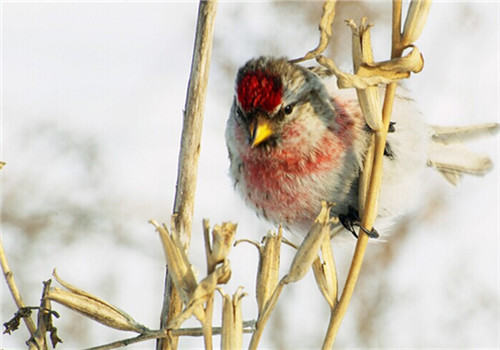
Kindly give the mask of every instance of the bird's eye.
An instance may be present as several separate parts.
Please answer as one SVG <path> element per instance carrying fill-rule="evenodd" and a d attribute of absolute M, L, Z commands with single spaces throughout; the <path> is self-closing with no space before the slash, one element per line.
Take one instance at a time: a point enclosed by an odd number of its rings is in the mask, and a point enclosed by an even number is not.
<path fill-rule="evenodd" d="M 285 105 L 284 110 L 285 114 L 291 114 L 293 110 L 293 105 L 291 104 L 286 106 Z"/>
<path fill-rule="evenodd" d="M 245 116 L 243 112 L 239 106 L 237 109 L 237 114 L 239 118 L 244 119 L 245 119 Z"/>

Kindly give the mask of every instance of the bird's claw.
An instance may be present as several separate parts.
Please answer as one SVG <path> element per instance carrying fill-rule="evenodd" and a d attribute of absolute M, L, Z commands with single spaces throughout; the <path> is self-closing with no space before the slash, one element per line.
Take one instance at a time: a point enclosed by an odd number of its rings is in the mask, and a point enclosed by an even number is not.
<path fill-rule="evenodd" d="M 354 207 L 350 206 L 348 208 L 348 213 L 339 215 L 339 220 L 346 230 L 350 232 L 357 238 L 359 238 L 355 230 L 355 226 L 359 227 L 361 231 L 368 235 L 368 237 L 376 239 L 380 237 L 378 232 L 374 227 L 370 231 L 363 227 L 361 223 L 358 211 Z"/>
<path fill-rule="evenodd" d="M 379 233 L 378 232 L 375 228 L 373 228 L 369 231 L 359 223 L 357 223 L 357 225 L 360 229 L 362 231 L 366 234 L 371 238 L 376 239 L 380 237 Z"/>

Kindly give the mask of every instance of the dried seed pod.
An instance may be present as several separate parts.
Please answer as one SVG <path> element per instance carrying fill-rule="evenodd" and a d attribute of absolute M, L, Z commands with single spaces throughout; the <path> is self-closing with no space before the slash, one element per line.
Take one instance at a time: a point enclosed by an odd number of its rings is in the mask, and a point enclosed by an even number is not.
<path fill-rule="evenodd" d="M 329 236 L 325 235 L 321 244 L 322 262 L 320 256 L 317 257 L 312 266 L 315 278 L 319 288 L 331 308 L 333 309 L 337 302 L 338 284 L 335 266 L 331 244 Z"/>
<path fill-rule="evenodd" d="M 282 229 L 280 225 L 278 230 L 278 234 L 276 235 L 270 232 L 264 238 L 263 245 L 259 247 L 259 262 L 256 287 L 256 292 L 259 314 L 260 314 L 271 296 L 278 283 L 280 259 L 280 252 L 282 237 Z"/>
<path fill-rule="evenodd" d="M 320 246 L 323 241 L 323 236 L 327 235 L 329 238 L 331 220 L 329 214 L 332 204 L 327 204 L 324 200 L 322 203 L 322 208 L 317 218 L 316 218 L 307 235 L 297 251 L 291 265 L 288 275 L 284 279 L 284 283 L 296 282 L 304 277 L 316 258 Z"/>
<path fill-rule="evenodd" d="M 219 291 L 223 297 L 222 322 L 222 350 L 242 349 L 243 320 L 242 322 L 241 302 L 242 298 L 247 294 L 242 292 L 243 287 L 239 287 L 232 297 L 230 295 L 223 293 L 219 288 Z"/>
<path fill-rule="evenodd" d="M 366 17 L 363 17 L 359 26 L 357 26 L 353 20 L 346 21 L 352 30 L 352 50 L 354 71 L 357 75 L 363 64 L 368 63 L 373 63 L 373 56 L 371 44 L 370 29 L 370 25 L 368 25 Z M 373 130 L 381 130 L 383 125 L 382 120 L 381 105 L 378 87 L 374 86 L 371 86 L 364 89 L 356 89 L 359 103 L 367 123 Z"/>
<path fill-rule="evenodd" d="M 227 222 L 222 223 L 222 225 L 215 225 L 212 230 L 212 238 L 210 243 L 209 233 L 210 229 L 208 220 L 204 220 L 203 223 L 204 229 L 205 247 L 207 259 L 207 265 L 209 273 L 213 271 L 216 265 L 224 261 L 228 255 L 232 245 L 238 224 Z"/>
<path fill-rule="evenodd" d="M 154 220 L 150 220 L 150 223 L 156 228 L 160 235 L 163 245 L 169 271 L 169 273 L 184 303 L 188 303 L 191 295 L 197 287 L 196 277 L 183 245 L 176 235 L 175 232 L 171 235 L 165 225 L 161 226 Z"/>
<path fill-rule="evenodd" d="M 254 245 L 259 250 L 259 263 L 257 275 L 256 289 L 256 293 L 259 315 L 261 315 L 265 307 L 272 295 L 278 283 L 281 244 L 283 237 L 282 228 L 280 225 L 277 235 L 270 231 L 268 233 L 263 239 L 262 245 L 257 242 L 245 239 L 239 240 L 235 242 L 235 245 L 244 242 Z"/>
<path fill-rule="evenodd" d="M 198 302 L 202 303 L 206 301 L 206 298 L 214 292 L 218 284 L 222 283 L 226 283 L 229 279 L 231 272 L 229 260 L 225 259 L 223 264 L 217 267 L 214 272 L 211 273 L 200 282 L 192 294 L 188 305 Z"/>
<path fill-rule="evenodd" d="M 46 295 L 48 299 L 59 303 L 69 308 L 112 328 L 121 330 L 132 331 L 142 333 L 148 329 L 146 327 L 136 322 L 133 318 L 123 311 L 99 298 L 87 292 L 77 288 L 62 280 L 54 270 L 53 274 L 57 281 L 69 291 L 58 288 L 51 288 Z"/>
<path fill-rule="evenodd" d="M 229 260 L 227 259 L 211 273 L 200 282 L 190 296 L 186 306 L 185 310 L 174 319 L 169 322 L 168 328 L 177 328 L 188 318 L 193 314 L 200 322 L 204 323 L 206 316 L 205 310 L 202 305 L 207 302 L 211 298 L 218 284 L 227 282 L 231 274 Z"/>
<path fill-rule="evenodd" d="M 402 47 L 406 47 L 417 40 L 421 34 L 425 25 L 432 1 L 430 0 L 412 0 L 409 6 L 408 12 L 405 21 L 401 42 Z"/>

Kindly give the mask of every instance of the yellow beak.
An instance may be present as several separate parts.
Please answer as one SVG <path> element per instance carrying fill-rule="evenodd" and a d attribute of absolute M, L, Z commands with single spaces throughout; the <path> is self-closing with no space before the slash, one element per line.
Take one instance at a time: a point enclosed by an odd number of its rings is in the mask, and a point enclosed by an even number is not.
<path fill-rule="evenodd" d="M 271 124 L 269 120 L 261 117 L 255 117 L 249 125 L 251 147 L 253 148 L 257 146 L 270 137 L 273 133 Z"/>

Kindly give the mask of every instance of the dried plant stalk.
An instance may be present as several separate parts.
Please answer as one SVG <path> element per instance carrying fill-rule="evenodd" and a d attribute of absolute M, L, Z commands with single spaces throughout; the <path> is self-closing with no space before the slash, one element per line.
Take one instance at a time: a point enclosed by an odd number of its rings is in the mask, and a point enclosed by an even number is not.
<path fill-rule="evenodd" d="M 178 214 L 175 225 L 177 230 L 187 242 L 190 240 L 192 221 L 200 145 L 204 107 L 213 39 L 214 24 L 217 0 L 200 0 L 198 12 L 198 17 L 189 84 L 187 93 L 179 160 L 174 212 Z M 160 320 L 161 328 L 165 327 L 170 319 L 174 318 L 180 311 L 182 307 L 180 299 L 173 287 L 167 271 L 165 284 L 164 299 Z M 177 339 L 170 341 L 160 339 L 157 343 L 157 350 L 177 348 Z"/>
<path fill-rule="evenodd" d="M 354 71 L 358 76 L 362 72 L 363 64 L 373 64 L 373 56 L 371 44 L 370 29 L 370 25 L 367 24 L 367 18 L 363 17 L 359 26 L 357 26 L 353 20 L 346 21 L 352 30 L 352 51 Z M 356 89 L 357 97 L 362 111 L 367 123 L 372 130 L 380 130 L 382 126 L 382 120 L 379 95 L 378 86 L 370 86 L 364 89 Z"/>
<path fill-rule="evenodd" d="M 338 283 L 335 264 L 329 235 L 324 235 L 321 245 L 321 258 L 318 256 L 312 265 L 315 278 L 319 288 L 332 310 L 337 303 Z"/>
<path fill-rule="evenodd" d="M 329 217 L 332 204 L 328 204 L 323 200 L 321 211 L 312 226 L 295 255 L 288 273 L 284 278 L 284 283 L 288 283 L 295 282 L 303 278 L 312 266 L 314 261 L 316 260 L 317 254 L 325 236 L 329 237 L 330 229 L 330 224 L 335 222 Z"/>
<path fill-rule="evenodd" d="M 269 234 L 265 237 L 263 246 L 258 246 L 259 250 L 259 263 L 257 275 L 256 290 L 257 303 L 259 315 L 264 311 L 264 308 L 270 299 L 278 283 L 279 276 L 280 252 L 282 237 L 282 228 L 280 225 L 277 235 L 273 234 Z"/>
<path fill-rule="evenodd" d="M 242 292 L 243 287 L 239 287 L 232 297 L 229 295 L 224 293 L 219 289 L 223 298 L 222 321 L 222 336 L 221 349 L 226 350 L 241 349 L 242 345 L 243 324 L 241 306 L 241 299 L 247 294 Z"/>
<path fill-rule="evenodd" d="M 259 315 L 255 327 L 255 331 L 251 339 L 249 347 L 250 350 L 256 350 L 266 324 L 285 285 L 298 281 L 304 277 L 306 273 L 311 267 L 315 261 L 320 247 L 325 237 L 330 237 L 330 227 L 332 223 L 337 223 L 336 219 L 330 218 L 330 210 L 332 205 L 323 201 L 321 211 L 301 244 L 298 248 L 293 260 L 290 266 L 289 271 L 279 282 L 265 304 L 261 311 L 259 309 Z"/>
<path fill-rule="evenodd" d="M 4 250 L 2 241 L 0 236 L 0 262 L 5 279 L 10 292 L 18 309 L 22 309 L 26 306 L 23 301 L 22 297 L 18 289 L 14 279 L 14 275 L 8 264 L 7 258 Z M 31 316 L 23 317 L 24 322 L 29 331 L 31 336 L 33 337 L 36 331 L 36 326 Z M 0 169 L 5 163 L 1 164 L 0 162 Z"/>
<path fill-rule="evenodd" d="M 320 41 L 315 49 L 310 51 L 303 57 L 296 59 L 290 61 L 296 63 L 315 58 L 319 55 L 324 52 L 328 45 L 330 38 L 332 34 L 332 26 L 335 16 L 335 12 L 336 0 L 325 0 L 322 11 L 323 13 L 320 22 L 319 26 L 320 34 Z"/>
<path fill-rule="evenodd" d="M 177 215 L 175 222 L 176 229 L 183 239 L 189 239 L 191 234 L 192 221 L 200 148 L 203 119 L 213 39 L 214 24 L 217 0 L 206 0 L 199 3 L 197 27 L 190 75 L 186 99 L 179 159 L 174 211 Z"/>
<path fill-rule="evenodd" d="M 425 25 L 432 1 L 430 0 L 420 0 L 418 1 L 412 1 L 410 4 L 402 35 L 400 40 L 401 42 L 396 46 L 398 50 L 400 50 L 405 47 L 416 41 L 421 34 Z"/>
<path fill-rule="evenodd" d="M 375 133 L 375 141 L 373 163 L 369 180 L 369 186 L 366 195 L 366 199 L 362 216 L 362 225 L 367 231 L 371 230 L 375 221 L 377 214 L 377 200 L 380 189 L 382 177 L 382 169 L 383 157 L 388 129 L 389 127 L 396 87 L 396 83 L 390 83 L 386 89 L 382 113 L 383 128 Z M 335 338 L 352 296 L 361 268 L 368 240 L 368 236 L 364 231 L 360 230 L 357 244 L 347 279 L 340 299 L 331 318 L 327 334 L 323 345 L 323 349 L 330 349 L 333 345 Z M 391 58 L 400 57 L 402 52 L 401 41 L 401 0 L 393 0 L 392 40 L 392 47 Z M 414 20 L 414 25 L 423 26 L 424 20 Z M 405 25 L 405 30 L 412 31 L 411 27 L 407 29 Z M 361 179 L 367 181 L 367 176 Z M 411 8 L 415 1 L 412 1 Z M 422 14 L 426 17 L 426 12 Z M 409 13 L 409 17 L 414 16 Z M 416 40 L 416 35 L 412 38 Z M 362 199 L 363 194 L 359 197 Z"/>

